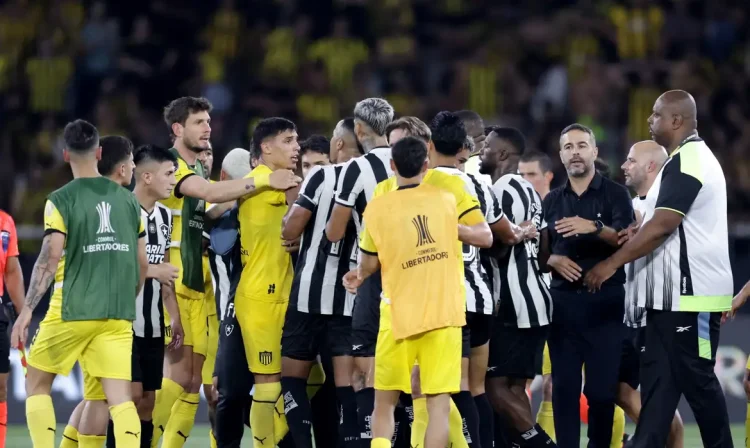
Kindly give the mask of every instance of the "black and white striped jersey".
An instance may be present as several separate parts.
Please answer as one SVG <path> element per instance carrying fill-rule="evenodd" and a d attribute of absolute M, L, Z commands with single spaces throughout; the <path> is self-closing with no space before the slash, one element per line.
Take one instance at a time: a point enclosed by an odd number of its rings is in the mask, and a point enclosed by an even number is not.
<path fill-rule="evenodd" d="M 481 262 L 479 248 L 463 243 L 463 253 L 467 311 L 488 315 L 493 314 L 495 306 L 489 276 Z M 503 216 L 498 200 L 492 192 L 491 187 L 473 176 L 467 174 L 453 167 L 436 167 L 435 169 L 451 175 L 459 176 L 463 181 L 468 192 L 478 200 L 482 212 L 490 226 L 500 220 Z"/>
<path fill-rule="evenodd" d="M 387 179 L 393 175 L 390 163 L 391 157 L 391 147 L 379 147 L 373 149 L 365 155 L 352 159 L 344 165 L 342 172 L 338 180 L 336 190 L 336 203 L 352 208 L 353 218 L 358 236 L 362 229 L 362 217 L 366 206 L 371 199 L 378 183 Z"/>
<path fill-rule="evenodd" d="M 204 232 L 204 238 L 209 239 L 209 246 L 207 251 L 212 278 L 212 284 L 215 297 L 217 313 L 221 322 L 226 316 L 226 312 L 230 298 L 234 294 L 242 271 L 239 236 L 239 225 L 237 216 L 238 208 L 234 208 L 226 212 L 212 224 L 210 232 Z"/>
<path fill-rule="evenodd" d="M 646 309 L 638 304 L 638 300 L 639 282 L 647 282 L 653 285 L 653 278 L 647 277 L 654 272 L 644 267 L 650 255 L 648 255 L 625 265 L 626 278 L 625 291 L 625 309 L 624 322 L 628 327 L 635 328 L 640 328 L 646 325 Z M 650 214 L 646 210 L 650 208 L 652 214 L 655 198 L 649 206 L 645 197 L 641 198 L 636 196 L 633 200 L 633 207 L 635 212 L 640 215 L 640 219 L 647 214 Z"/>
<path fill-rule="evenodd" d="M 538 257 L 541 236 L 513 246 L 498 262 L 498 270 L 495 278 L 499 283 L 500 297 L 498 317 L 504 325 L 522 328 L 537 327 L 547 325 L 551 322 L 552 312 L 552 302 L 549 290 L 539 266 Z M 540 232 L 547 226 L 543 213 L 541 198 L 530 183 L 517 174 L 507 174 L 499 179 L 492 187 L 500 203 L 501 208 L 510 221 L 518 225 L 526 221 L 532 221 Z"/>
<path fill-rule="evenodd" d="M 136 318 L 133 323 L 134 335 L 140 337 L 156 338 L 164 336 L 163 305 L 162 300 L 161 285 L 156 278 L 147 278 L 136 300 Z M 164 262 L 164 257 L 171 242 L 172 220 L 170 209 L 157 202 L 150 213 L 141 207 L 141 216 L 146 225 L 146 250 L 149 264 L 159 264 Z"/>
<path fill-rule="evenodd" d="M 302 185 L 296 204 L 310 211 L 312 215 L 303 232 L 300 245 L 290 297 L 290 305 L 304 313 L 351 316 L 355 296 L 344 289 L 342 279 L 349 270 L 356 268 L 358 247 L 356 228 L 351 221 L 343 240 L 332 244 L 325 235 L 325 228 L 335 203 L 336 187 L 345 168 L 344 164 L 315 167 L 311 170 Z"/>

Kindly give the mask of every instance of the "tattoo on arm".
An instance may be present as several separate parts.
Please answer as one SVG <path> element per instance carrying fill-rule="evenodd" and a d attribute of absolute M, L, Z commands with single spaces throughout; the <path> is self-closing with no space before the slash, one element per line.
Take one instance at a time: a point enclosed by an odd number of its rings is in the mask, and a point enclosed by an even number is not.
<path fill-rule="evenodd" d="M 254 186 L 248 183 L 248 184 L 245 185 L 245 190 L 249 191 L 254 189 Z"/>
<path fill-rule="evenodd" d="M 53 282 L 58 263 L 53 263 L 50 259 L 50 238 L 48 237 L 43 240 L 43 242 L 41 250 L 33 269 L 30 281 L 29 289 L 26 295 L 25 303 L 32 311 L 36 307 Z"/>

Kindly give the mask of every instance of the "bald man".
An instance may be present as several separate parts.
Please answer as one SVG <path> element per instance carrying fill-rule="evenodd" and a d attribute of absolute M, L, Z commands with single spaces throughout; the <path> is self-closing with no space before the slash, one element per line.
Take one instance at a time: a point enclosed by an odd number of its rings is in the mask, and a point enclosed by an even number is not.
<path fill-rule="evenodd" d="M 685 395 L 700 429 L 703 447 L 733 447 L 724 394 L 714 371 L 722 313 L 732 309 L 733 282 L 728 246 L 726 181 L 722 168 L 713 153 L 698 135 L 696 106 L 693 97 L 685 91 L 673 90 L 662 94 L 656 101 L 648 123 L 655 142 L 664 147 L 670 156 L 646 195 L 646 209 L 639 229 L 620 249 L 587 273 L 583 282 L 594 291 L 620 267 L 633 262 L 638 275 L 634 288 L 638 306 L 647 308 L 646 344 L 641 367 L 641 397 L 643 402 L 634 440 L 636 447 L 660 448 L 665 446 L 680 398 Z"/>
<path fill-rule="evenodd" d="M 344 163 L 353 158 L 364 154 L 364 151 L 357 139 L 354 133 L 354 118 L 348 117 L 338 122 L 333 132 L 330 142 L 330 146 L 329 157 L 332 164 L 339 164 Z"/>
<path fill-rule="evenodd" d="M 625 325 L 628 327 L 627 336 L 623 343 L 617 398 L 617 403 L 634 422 L 638 422 L 641 410 L 641 398 L 638 389 L 640 382 L 640 353 L 645 350 L 645 341 L 644 334 L 646 322 L 646 314 L 645 309 L 637 305 L 637 287 L 638 275 L 636 268 L 647 261 L 642 258 L 626 265 Z M 625 182 L 636 194 L 633 203 L 637 221 L 628 229 L 621 232 L 621 243 L 625 241 L 636 232 L 648 210 L 647 194 L 668 158 L 666 150 L 655 141 L 650 140 L 637 143 L 631 147 L 626 160 L 621 167 L 625 175 Z M 676 412 L 670 430 L 667 446 L 671 448 L 681 448 L 684 442 L 683 425 L 678 412 Z"/>

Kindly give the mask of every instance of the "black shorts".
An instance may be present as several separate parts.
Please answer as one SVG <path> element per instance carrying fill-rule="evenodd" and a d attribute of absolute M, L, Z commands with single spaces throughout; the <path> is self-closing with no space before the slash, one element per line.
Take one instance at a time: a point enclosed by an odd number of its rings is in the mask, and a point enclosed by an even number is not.
<path fill-rule="evenodd" d="M 347 316 L 313 314 L 301 312 L 290 306 L 286 313 L 281 342 L 281 356 L 301 361 L 314 361 L 320 352 L 324 343 L 328 347 L 331 357 L 350 356 L 352 347 L 352 318 Z"/>
<path fill-rule="evenodd" d="M 491 377 L 504 377 L 518 379 L 534 379 L 537 373 L 539 360 L 543 351 L 548 332 L 548 326 L 529 328 L 508 327 L 498 323 L 494 327 L 491 340 L 487 376 Z"/>
<path fill-rule="evenodd" d="M 0 319 L 0 374 L 5 374 L 9 373 L 10 365 L 9 359 L 10 347 L 9 328 L 9 323 L 4 317 Z"/>
<path fill-rule="evenodd" d="M 380 297 L 382 290 L 380 270 L 366 279 L 358 289 L 354 305 L 352 318 L 351 355 L 354 357 L 374 357 L 379 328 L 380 310 Z"/>
<path fill-rule="evenodd" d="M 475 348 L 487 344 L 491 339 L 494 317 L 495 316 L 472 312 L 467 312 L 466 315 L 467 325 L 469 329 L 470 343 L 470 348 Z"/>
<path fill-rule="evenodd" d="M 627 384 L 634 389 L 637 390 L 640 384 L 640 361 L 641 353 L 645 351 L 645 328 L 627 328 L 626 336 L 623 340 L 622 351 L 618 382 Z"/>
<path fill-rule="evenodd" d="M 163 374 L 164 355 L 165 345 L 163 338 L 146 338 L 134 336 L 132 350 L 132 382 L 138 382 L 142 383 L 143 391 L 156 391 L 161 389 Z"/>

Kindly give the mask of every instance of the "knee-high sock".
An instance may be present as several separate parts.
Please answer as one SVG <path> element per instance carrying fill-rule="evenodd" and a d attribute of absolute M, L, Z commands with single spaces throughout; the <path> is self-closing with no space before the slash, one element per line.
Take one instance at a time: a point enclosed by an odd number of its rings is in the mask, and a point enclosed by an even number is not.
<path fill-rule="evenodd" d="M 402 406 L 396 406 L 394 413 L 394 420 L 395 424 L 394 429 L 394 434 L 392 438 L 392 446 L 395 448 L 409 448 L 410 432 L 408 415 L 405 408 Z"/>
<path fill-rule="evenodd" d="M 284 410 L 292 437 L 297 448 L 313 448 L 312 429 L 312 412 L 310 402 L 308 398 L 306 390 L 308 388 L 306 379 L 290 377 L 282 377 L 281 382 L 282 391 L 284 406 Z"/>
<path fill-rule="evenodd" d="M 59 448 L 74 448 L 78 447 L 78 440 L 79 434 L 77 429 L 70 425 L 66 425 L 64 429 L 62 440 Z"/>
<path fill-rule="evenodd" d="M 474 397 L 474 399 L 479 418 L 479 435 L 482 448 L 493 448 L 494 432 L 494 411 L 485 393 Z"/>
<path fill-rule="evenodd" d="M 117 448 L 140 448 L 141 432 L 140 420 L 135 406 L 132 400 L 115 406 L 109 407 L 110 414 L 114 425 L 116 444 Z"/>
<path fill-rule="evenodd" d="M 610 445 L 610 448 L 621 448 L 625 427 L 625 415 L 623 410 L 620 406 L 615 406 L 615 409 L 613 421 L 612 437 Z"/>
<path fill-rule="evenodd" d="M 214 436 L 213 430 L 210 430 L 209 432 L 210 444 L 210 448 L 217 448 L 217 442 Z"/>
<path fill-rule="evenodd" d="M 465 428 L 464 433 L 469 447 L 476 447 L 481 446 L 479 435 L 479 418 L 476 405 L 469 391 L 463 391 L 452 395 L 452 398 L 456 405 L 465 423 Z"/>
<path fill-rule="evenodd" d="M 7 429 L 7 402 L 0 402 L 0 448 L 5 448 L 6 437 Z"/>
<path fill-rule="evenodd" d="M 157 448 L 158 443 L 162 436 L 169 420 L 172 409 L 175 403 L 184 392 L 184 388 L 169 378 L 163 378 L 161 389 L 156 392 L 155 405 L 153 413 L 153 424 L 154 428 L 152 442 L 151 444 L 152 448 Z"/>
<path fill-rule="evenodd" d="M 141 448 L 150 448 L 153 436 L 154 426 L 151 420 L 146 421 L 141 419 Z"/>
<path fill-rule="evenodd" d="M 550 401 L 543 401 L 541 404 L 538 412 L 536 421 L 545 431 L 550 437 L 554 442 L 555 436 L 554 416 L 552 402 Z"/>
<path fill-rule="evenodd" d="M 745 446 L 746 448 L 750 448 L 750 403 L 748 403 L 746 412 L 745 433 L 746 437 L 745 438 Z"/>
<path fill-rule="evenodd" d="M 468 448 L 469 446 L 464 433 L 464 421 L 456 405 L 453 400 L 450 400 L 449 427 L 449 443 L 452 448 Z M 427 415 L 426 401 L 424 401 L 424 411 Z M 422 440 L 422 446 L 424 446 L 424 437 Z M 426 430 L 426 423 L 425 425 L 425 432 Z"/>
<path fill-rule="evenodd" d="M 366 441 L 372 439 L 372 428 L 371 424 L 372 420 L 372 416 L 374 409 L 374 400 L 375 392 L 374 388 L 364 388 L 356 393 L 357 410 L 358 418 L 358 424 L 360 431 L 360 437 L 362 446 L 366 445 Z"/>
<path fill-rule="evenodd" d="M 351 386 L 345 387 L 336 387 L 336 395 L 341 408 L 341 416 L 339 430 L 339 440 L 340 446 L 348 448 L 356 447 L 359 445 L 360 433 L 357 421 L 357 405 L 355 393 Z"/>
<path fill-rule="evenodd" d="M 371 448 L 391 448 L 391 442 L 389 439 L 383 438 L 373 438 L 370 445 Z"/>
<path fill-rule="evenodd" d="M 274 426 L 275 405 L 280 396 L 281 388 L 280 382 L 268 383 L 256 384 L 253 398 L 253 402 L 250 411 L 250 420 L 253 437 L 253 446 L 256 448 L 266 448 L 276 446 Z"/>
<path fill-rule="evenodd" d="M 183 446 L 189 437 L 195 422 L 195 418 L 200 400 L 200 395 L 197 393 L 183 393 L 174 405 L 164 433 L 164 439 L 163 448 L 179 448 Z"/>
<path fill-rule="evenodd" d="M 55 443 L 56 421 L 52 400 L 50 395 L 34 395 L 27 398 L 26 403 L 26 413 L 27 423 L 30 433 L 34 448 L 53 448 Z"/>
<path fill-rule="evenodd" d="M 106 436 L 102 435 L 89 435 L 79 434 L 79 448 L 101 448 L 105 446 L 106 440 Z"/>
<path fill-rule="evenodd" d="M 426 404 L 426 398 L 413 399 L 413 407 L 414 419 L 411 428 L 411 440 L 410 444 L 415 448 L 423 448 L 428 420 L 428 414 Z M 459 427 L 457 428 L 463 439 L 462 424 L 461 419 L 459 414 L 457 423 Z M 454 430 L 453 425 L 454 423 L 451 419 L 450 424 L 451 430 Z M 454 408 L 456 406 L 452 403 L 451 403 Z"/>

